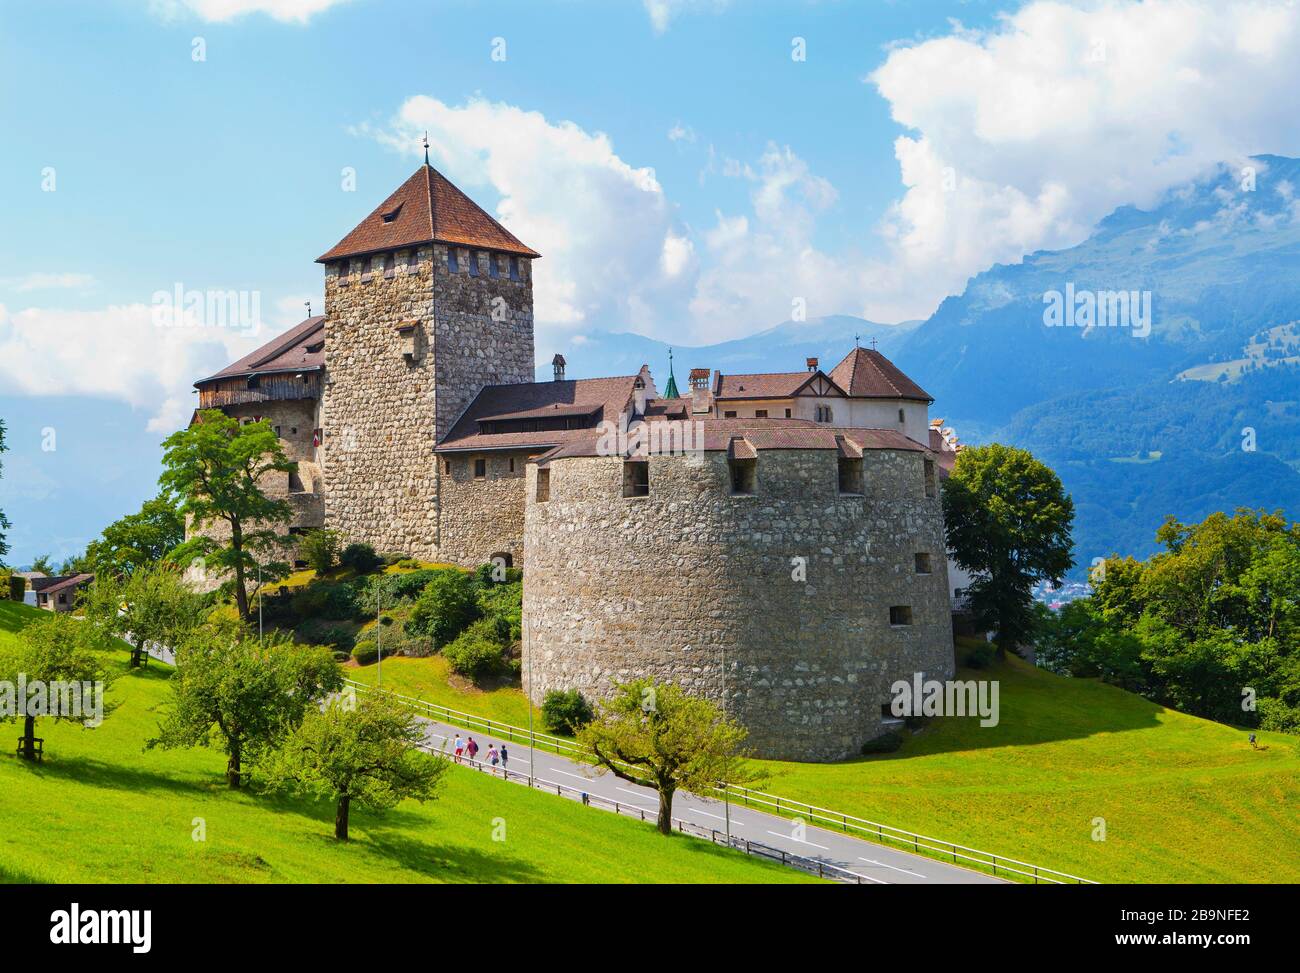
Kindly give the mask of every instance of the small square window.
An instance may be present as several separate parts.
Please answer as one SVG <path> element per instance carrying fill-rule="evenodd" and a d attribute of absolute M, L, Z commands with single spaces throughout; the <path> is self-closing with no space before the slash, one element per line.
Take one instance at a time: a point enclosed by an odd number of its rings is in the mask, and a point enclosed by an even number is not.
<path fill-rule="evenodd" d="M 736 418 L 737 414 L 735 411 L 724 411 L 724 419 L 732 419 Z"/>
<path fill-rule="evenodd" d="M 649 464 L 645 461 L 626 461 L 623 465 L 623 494 L 624 498 L 639 497 L 646 497 L 649 493 Z"/>
<path fill-rule="evenodd" d="M 536 484 L 536 502 L 542 502 L 548 501 L 550 497 L 550 469 L 543 468 L 538 470 Z"/>
<path fill-rule="evenodd" d="M 891 606 L 889 610 L 891 626 L 910 626 L 912 623 L 912 608 L 909 606 Z"/>
<path fill-rule="evenodd" d="M 915 573 L 919 575 L 927 575 L 932 573 L 931 562 L 931 554 L 918 552 L 914 555 L 915 567 Z"/>
<path fill-rule="evenodd" d="M 483 458 L 476 458 L 474 461 L 474 477 L 477 479 L 483 479 L 486 475 L 486 460 Z"/>
<path fill-rule="evenodd" d="M 786 408 L 784 411 L 785 418 L 792 418 L 792 411 L 790 408 Z"/>
<path fill-rule="evenodd" d="M 765 410 L 755 410 L 755 418 L 768 418 L 768 411 L 764 409 Z"/>
<path fill-rule="evenodd" d="M 731 491 L 733 495 L 751 495 L 755 494 L 756 478 L 756 459 L 730 459 L 729 464 L 731 479 Z"/>

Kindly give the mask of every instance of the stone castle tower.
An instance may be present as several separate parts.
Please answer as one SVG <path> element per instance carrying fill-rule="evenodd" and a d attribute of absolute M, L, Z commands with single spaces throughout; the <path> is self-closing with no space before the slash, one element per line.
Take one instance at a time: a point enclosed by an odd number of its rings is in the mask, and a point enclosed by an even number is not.
<path fill-rule="evenodd" d="M 441 471 L 434 448 L 485 385 L 531 383 L 534 373 L 534 335 L 531 261 L 540 257 L 429 165 L 425 164 L 353 230 L 317 261 L 325 265 L 325 378 L 322 396 L 321 466 L 326 470 L 325 523 L 350 538 L 369 541 L 379 550 L 437 559 L 442 541 Z"/>

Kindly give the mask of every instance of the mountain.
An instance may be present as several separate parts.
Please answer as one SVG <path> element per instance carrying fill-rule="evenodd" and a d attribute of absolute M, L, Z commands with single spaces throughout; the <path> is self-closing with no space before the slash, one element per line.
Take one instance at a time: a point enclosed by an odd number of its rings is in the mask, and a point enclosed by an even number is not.
<path fill-rule="evenodd" d="M 846 314 L 812 318 L 803 322 L 789 321 L 744 338 L 705 346 L 675 345 L 632 333 L 599 333 L 585 336 L 575 348 L 565 351 L 568 378 L 577 378 L 635 374 L 643 364 L 649 364 L 660 391 L 668 379 L 668 348 L 673 350 L 673 364 L 679 387 L 684 387 L 686 374 L 693 367 L 715 368 L 727 373 L 804 370 L 806 358 L 817 357 L 827 371 L 853 348 L 856 335 L 865 346 L 874 339 L 880 352 L 892 357 L 921 322 L 911 321 L 893 325 L 876 323 Z M 552 379 L 550 361 L 538 366 L 536 375 L 540 382 Z"/>
<path fill-rule="evenodd" d="M 1253 190 L 1236 169 L 1175 189 L 1149 211 L 1124 206 L 1102 221 L 1089 239 L 1072 249 L 1031 254 L 1015 266 L 997 265 L 971 279 L 962 295 L 948 298 L 907 340 L 896 362 L 937 397 L 936 408 L 967 442 L 997 439 L 1030 449 L 1057 469 L 1076 501 L 1076 575 L 1094 558 L 1117 552 L 1145 556 L 1155 550 L 1154 532 L 1167 513 L 1187 521 L 1240 505 L 1282 509 L 1300 516 L 1300 357 L 1294 324 L 1300 314 L 1300 159 L 1258 157 Z M 1101 323 L 1096 297 L 1105 294 L 1107 311 L 1123 311 L 1109 295 L 1137 291 L 1140 308 L 1149 300 L 1150 320 Z M 1092 328 L 1047 325 L 1070 292 L 1079 311 L 1093 303 Z"/>

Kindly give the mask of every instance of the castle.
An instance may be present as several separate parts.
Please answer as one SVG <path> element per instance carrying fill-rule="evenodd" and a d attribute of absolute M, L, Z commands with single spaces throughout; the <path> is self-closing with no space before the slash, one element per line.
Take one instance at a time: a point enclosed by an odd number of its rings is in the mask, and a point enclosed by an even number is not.
<path fill-rule="evenodd" d="M 556 354 L 553 381 L 536 382 L 532 290 L 534 263 L 540 257 L 426 163 L 319 261 L 325 268 L 325 310 L 197 385 L 200 409 L 217 408 L 246 421 L 267 419 L 298 470 L 265 485 L 294 506 L 293 533 L 325 526 L 382 551 L 473 566 L 496 558 L 524 569 L 524 685 L 536 703 L 550 690 L 575 688 L 599 698 L 617 682 L 641 676 L 669 679 L 717 702 L 750 730 L 750 746 L 763 757 L 834 761 L 853 754 L 887 727 L 891 683 L 914 675 L 946 680 L 954 670 L 950 602 L 939 496 L 942 441 L 927 415 L 932 398 L 877 351 L 856 347 L 827 372 L 815 358 L 789 373 L 727 374 L 696 367 L 683 394 L 671 374 L 661 396 L 646 365 L 634 376 L 571 380 Z"/>

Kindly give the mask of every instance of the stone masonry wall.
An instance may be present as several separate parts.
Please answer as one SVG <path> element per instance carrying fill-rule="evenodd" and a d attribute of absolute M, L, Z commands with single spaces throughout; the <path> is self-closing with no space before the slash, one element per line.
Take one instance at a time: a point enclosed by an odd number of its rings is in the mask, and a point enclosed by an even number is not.
<path fill-rule="evenodd" d="M 476 566 L 486 562 L 497 553 L 508 553 L 514 566 L 521 565 L 523 556 L 525 485 L 528 451 L 514 451 L 509 453 L 445 454 L 441 457 L 442 559 L 468 566 Z M 485 460 L 485 476 L 481 479 L 474 478 L 475 459 Z"/>
<path fill-rule="evenodd" d="M 535 703 L 550 689 L 580 688 L 588 696 L 606 696 L 614 683 L 645 675 L 677 682 L 689 691 L 722 702 L 725 655 L 725 709 L 750 729 L 749 746 L 764 757 L 824 761 L 848 757 L 881 731 L 881 710 L 893 681 L 921 671 L 926 678 L 949 679 L 954 667 L 939 500 L 925 497 L 923 453 L 874 451 L 865 454 L 865 496 L 839 495 L 835 452 L 820 449 L 760 452 L 754 496 L 731 496 L 725 453 L 707 453 L 701 463 L 677 456 L 651 457 L 649 497 L 623 499 L 621 462 L 617 457 L 565 458 L 550 463 L 550 501 L 536 502 L 537 464 L 529 466 L 525 522 L 524 657 Z M 911 606 L 911 626 L 890 626 L 891 605 Z M 930 553 L 933 574 L 916 574 L 914 554 Z M 792 558 L 806 558 L 806 581 L 794 580 Z"/>
<path fill-rule="evenodd" d="M 398 252 L 395 271 L 362 274 L 355 259 L 344 284 L 331 267 L 326 277 L 326 378 L 323 408 L 323 463 L 327 480 L 326 520 L 350 541 L 367 541 L 383 552 L 395 552 L 428 559 L 440 558 L 439 465 L 433 448 L 485 384 L 531 381 L 533 366 L 532 301 L 529 261 L 520 258 L 521 281 L 508 280 L 508 264 L 502 259 L 500 277 L 490 278 L 486 254 L 479 254 L 481 273 L 475 278 L 468 273 L 468 251 L 461 249 L 458 272 L 449 271 L 446 247 L 434 245 Z M 416 320 L 413 355 L 398 325 Z"/>

